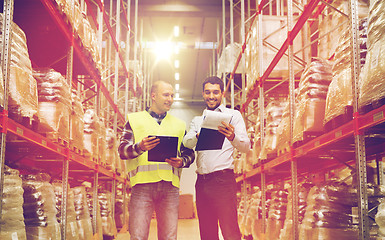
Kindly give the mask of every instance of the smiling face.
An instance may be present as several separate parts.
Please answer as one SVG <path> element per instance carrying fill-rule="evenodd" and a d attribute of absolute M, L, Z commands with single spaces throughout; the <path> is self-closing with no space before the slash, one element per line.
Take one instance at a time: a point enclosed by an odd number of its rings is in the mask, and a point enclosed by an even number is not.
<path fill-rule="evenodd" d="M 152 104 L 150 109 L 154 112 L 160 115 L 170 110 L 171 107 L 173 103 L 174 92 L 172 86 L 169 84 L 165 82 L 159 82 L 155 89 L 151 93 Z"/>
<path fill-rule="evenodd" d="M 202 95 L 207 107 L 207 109 L 212 110 L 216 109 L 221 103 L 222 102 L 223 94 L 219 84 L 206 83 L 204 86 L 204 87 Z"/>

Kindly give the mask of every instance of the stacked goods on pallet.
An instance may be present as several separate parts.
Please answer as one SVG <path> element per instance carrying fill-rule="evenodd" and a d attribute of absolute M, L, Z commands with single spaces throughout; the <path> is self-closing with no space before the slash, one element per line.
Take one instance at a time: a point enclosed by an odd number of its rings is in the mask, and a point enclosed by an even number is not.
<path fill-rule="evenodd" d="M 86 191 L 84 186 L 73 187 L 74 199 L 74 203 L 76 215 L 77 224 L 79 232 L 79 239 L 81 240 L 85 240 L 92 239 L 93 235 L 93 231 L 92 227 L 90 214 L 88 206 L 87 199 Z"/>
<path fill-rule="evenodd" d="M 252 149 L 252 155 L 251 162 L 254 166 L 256 164 L 261 160 L 259 159 L 262 147 L 261 144 L 261 130 L 260 126 L 261 122 L 258 114 L 256 119 L 256 123 L 254 127 L 254 135 Z"/>
<path fill-rule="evenodd" d="M 70 138 L 71 146 L 81 151 L 84 149 L 84 111 L 83 106 L 81 100 L 77 94 L 73 92 L 72 93 L 72 109 L 70 119 Z"/>
<path fill-rule="evenodd" d="M 306 210 L 307 202 L 307 196 L 310 190 L 313 186 L 312 184 L 308 183 L 303 183 L 298 186 L 298 220 L 300 225 L 301 223 L 304 218 Z M 293 239 L 292 233 L 293 229 L 292 228 L 293 224 L 292 215 L 293 214 L 292 209 L 292 193 L 291 188 L 289 188 L 288 201 L 289 199 L 288 204 L 284 226 L 280 234 L 280 238 L 278 239 Z"/>
<path fill-rule="evenodd" d="M 5 240 L 12 240 L 16 239 L 21 240 L 26 240 L 26 235 L 23 212 L 23 195 L 22 180 L 19 176 L 19 171 L 5 166 L 4 171 L 4 182 L 3 189 L 2 204 L 0 224 L 0 239 Z"/>
<path fill-rule="evenodd" d="M 228 44 L 224 49 L 218 61 L 218 70 L 217 72 L 220 78 L 221 78 L 222 73 L 223 74 L 231 73 L 234 69 L 233 69 L 237 60 L 238 56 L 241 51 L 241 47 L 243 47 L 238 43 L 231 43 L 233 44 Z M 235 73 L 244 73 L 245 71 L 242 64 L 239 64 L 237 68 Z"/>
<path fill-rule="evenodd" d="M 106 138 L 107 130 L 104 123 L 103 122 L 102 120 L 99 128 L 98 151 L 99 160 L 101 165 L 105 167 L 106 167 L 107 162 L 106 157 L 107 145 Z"/>
<path fill-rule="evenodd" d="M 370 1 L 370 5 L 368 25 L 368 31 L 367 46 L 368 50 L 367 55 L 367 60 L 363 69 L 360 86 L 359 103 L 360 112 L 366 113 L 373 109 L 380 107 L 385 104 L 385 62 L 384 58 L 385 50 L 385 24 L 384 26 L 385 20 L 384 14 L 385 8 L 385 2 L 380 0 Z"/>
<path fill-rule="evenodd" d="M 33 74 L 37 81 L 39 102 L 38 111 L 38 115 L 40 123 L 38 127 L 38 132 L 46 135 L 53 140 L 63 140 L 68 143 L 70 130 L 69 127 L 69 121 L 71 105 L 71 101 L 70 88 L 65 79 L 60 73 L 52 69 L 34 69 Z"/>
<path fill-rule="evenodd" d="M 247 199 L 247 202 L 241 202 L 239 205 L 243 204 L 244 205 L 246 204 L 247 209 L 248 210 L 243 212 L 243 214 L 239 214 L 239 218 L 238 219 L 240 223 L 240 229 L 242 234 L 246 236 L 252 236 L 254 240 L 255 239 L 259 239 L 261 236 L 261 211 L 260 213 L 261 208 L 260 204 L 261 200 L 261 192 L 258 187 L 253 187 L 252 193 L 250 194 L 250 198 Z"/>
<path fill-rule="evenodd" d="M 277 155 L 279 156 L 289 151 L 290 146 L 291 142 L 290 135 L 290 112 L 289 108 L 290 106 L 287 101 L 286 104 L 283 110 L 282 117 L 282 118 L 276 130 L 277 137 Z"/>
<path fill-rule="evenodd" d="M 266 231 L 266 239 L 279 239 L 281 229 L 283 228 L 284 223 L 286 215 L 288 201 L 287 196 L 288 196 L 288 192 L 285 188 L 285 190 L 276 190 L 272 191 L 270 205 L 268 215 Z"/>
<path fill-rule="evenodd" d="M 296 98 L 297 103 L 294 120 L 293 139 L 293 143 L 304 141 L 309 137 L 317 136 L 323 132 L 323 123 L 325 111 L 325 105 L 328 88 L 332 78 L 331 66 L 328 61 L 318 58 L 313 58 L 310 64 L 305 69 L 301 76 L 298 89 L 298 94 Z"/>
<path fill-rule="evenodd" d="M 24 121 L 22 118 L 27 118 L 27 123 L 29 126 L 37 113 L 38 105 L 38 100 L 36 80 L 33 78 L 32 71 L 31 62 L 29 58 L 28 50 L 26 41 L 26 37 L 22 29 L 19 28 L 16 24 L 12 22 L 11 30 L 12 30 L 11 52 L 10 57 L 11 56 L 8 94 L 8 109 L 10 117 L 19 122 Z M 1 56 L 3 47 L 2 39 L 2 34 L 0 31 L 0 54 Z M 3 14 L 0 14 L 0 29 L 2 29 Z"/>
<path fill-rule="evenodd" d="M 263 141 L 263 144 L 259 158 L 262 160 L 266 159 L 270 159 L 276 157 L 277 149 L 277 128 L 281 121 L 283 112 L 286 102 L 278 100 L 273 100 L 266 106 L 265 111 L 266 124 L 265 133 L 265 137 Z"/>
<path fill-rule="evenodd" d="M 117 150 L 117 139 L 113 129 L 109 128 L 107 129 L 106 130 L 106 165 L 108 169 L 115 170 L 115 168 L 118 168 L 118 164 L 119 165 L 117 161 L 119 161 Z"/>
<path fill-rule="evenodd" d="M 357 216 L 352 213 L 352 209 L 357 206 L 357 191 L 343 182 L 335 180 L 330 180 L 313 187 L 310 191 L 307 198 L 307 204 L 305 216 L 300 227 L 300 239 L 358 239 L 358 227 L 354 221 Z"/>
<path fill-rule="evenodd" d="M 246 220 L 247 222 L 247 217 L 251 208 L 251 195 L 248 194 L 241 197 L 241 200 L 238 205 L 238 211 L 237 209 L 238 217 L 238 223 L 240 230 L 241 234 L 244 236 L 250 236 L 251 234 L 251 227 L 247 225 Z"/>
<path fill-rule="evenodd" d="M 332 69 L 333 73 L 333 79 L 330 84 L 327 96 L 326 103 L 324 124 L 326 130 L 331 130 L 343 124 L 352 119 L 352 101 L 353 103 L 352 88 L 351 63 L 351 48 L 350 44 L 351 38 L 351 32 L 349 28 L 346 28 L 339 41 L 339 44 L 336 50 Z M 367 20 L 363 18 L 360 22 L 360 39 L 362 44 L 360 44 L 361 62 L 361 68 L 365 61 L 366 51 L 366 32 Z"/>
<path fill-rule="evenodd" d="M 76 217 L 74 201 L 74 194 L 72 189 L 68 186 L 68 192 L 66 210 L 66 239 L 77 240 L 79 239 L 79 232 L 76 220 Z M 61 223 L 61 210 L 63 195 L 63 186 L 61 181 L 54 181 L 52 184 L 54 188 L 56 204 L 57 213 L 56 217 L 58 222 Z"/>
<path fill-rule="evenodd" d="M 84 150 L 91 156 L 94 161 L 99 161 L 98 153 L 99 147 L 98 143 L 99 141 L 100 127 L 99 118 L 93 109 L 87 109 L 84 114 Z"/>
<path fill-rule="evenodd" d="M 97 209 L 96 216 L 93 215 L 93 194 L 92 189 L 87 187 L 86 189 L 87 197 L 87 202 L 90 214 L 91 221 L 93 222 L 96 220 L 96 228 L 98 229 L 94 229 L 94 225 L 92 225 L 93 229 L 93 232 L 97 234 L 99 240 L 103 240 L 103 234 L 102 221 L 100 213 L 100 204 L 98 199 L 97 202 Z M 94 219 L 95 216 L 96 219 Z"/>
<path fill-rule="evenodd" d="M 35 175 L 30 174 L 22 176 L 23 182 L 22 184 L 24 191 L 23 195 L 24 199 L 23 209 L 24 213 L 24 223 L 25 221 L 27 239 L 45 239 L 60 240 L 61 238 L 60 226 L 56 217 L 57 213 L 55 201 L 55 195 L 53 187 L 49 182 L 51 178 L 46 174 L 40 173 Z"/>
<path fill-rule="evenodd" d="M 110 236 L 108 237 L 116 236 L 117 232 L 115 221 L 115 220 L 112 216 L 112 209 L 113 211 L 112 204 L 112 197 L 111 192 L 104 191 L 100 191 L 98 197 L 100 205 L 100 210 L 102 222 L 103 236 Z"/>

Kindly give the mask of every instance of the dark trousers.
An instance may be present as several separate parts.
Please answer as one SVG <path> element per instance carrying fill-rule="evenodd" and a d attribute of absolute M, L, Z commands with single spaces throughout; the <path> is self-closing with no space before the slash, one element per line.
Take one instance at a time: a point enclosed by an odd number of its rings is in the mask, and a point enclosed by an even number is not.
<path fill-rule="evenodd" d="M 204 175 L 198 175 L 196 185 L 196 203 L 199 222 L 200 235 L 202 240 L 219 240 L 218 231 L 218 222 L 221 229 L 224 240 L 240 240 L 241 236 L 238 224 L 237 215 L 236 182 L 233 170 L 227 169 Z"/>

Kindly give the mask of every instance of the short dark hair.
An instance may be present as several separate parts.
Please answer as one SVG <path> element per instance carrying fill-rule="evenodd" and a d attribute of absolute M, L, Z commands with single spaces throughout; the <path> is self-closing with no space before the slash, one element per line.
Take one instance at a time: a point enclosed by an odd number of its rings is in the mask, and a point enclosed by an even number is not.
<path fill-rule="evenodd" d="M 212 77 L 207 77 L 204 81 L 202 85 L 203 89 L 204 92 L 205 85 L 208 83 L 214 84 L 218 84 L 219 85 L 222 92 L 224 91 L 224 84 L 223 82 L 219 77 L 215 76 L 210 76 Z"/>

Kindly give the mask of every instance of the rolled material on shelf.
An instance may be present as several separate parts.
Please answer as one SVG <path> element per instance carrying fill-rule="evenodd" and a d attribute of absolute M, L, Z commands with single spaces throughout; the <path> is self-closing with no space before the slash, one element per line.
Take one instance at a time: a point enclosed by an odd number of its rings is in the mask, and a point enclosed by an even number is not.
<path fill-rule="evenodd" d="M 87 199 L 86 191 L 84 186 L 73 187 L 74 196 L 74 200 L 76 216 L 77 224 L 79 232 L 79 239 L 81 240 L 85 240 L 92 239 L 93 235 L 93 231 L 92 226 L 90 214 L 88 206 Z"/>
<path fill-rule="evenodd" d="M 66 239 L 77 240 L 79 240 L 79 232 L 76 220 L 76 216 L 74 202 L 74 194 L 72 189 L 68 186 L 67 206 L 66 213 Z M 62 182 L 60 181 L 54 181 L 52 184 L 54 188 L 57 213 L 56 218 L 57 216 L 57 220 L 60 224 L 61 220 L 61 207 L 63 196 L 63 189 Z"/>
<path fill-rule="evenodd" d="M 31 62 L 29 58 L 28 50 L 26 41 L 26 37 L 22 29 L 16 24 L 12 22 L 11 26 L 12 33 L 11 54 L 9 86 L 8 93 L 9 93 L 8 104 L 8 110 L 10 116 L 26 117 L 31 119 L 36 115 L 38 106 L 37 87 L 36 81 L 32 75 Z M 0 29 L 2 29 L 3 14 L 0 14 Z M 0 56 L 2 53 L 2 37 L 0 37 Z M 0 36 L 2 36 L 1 31 Z"/>
<path fill-rule="evenodd" d="M 359 99 L 359 107 L 360 109 L 373 104 L 372 108 L 376 108 L 380 105 L 376 102 L 383 100 L 385 97 L 385 61 L 384 57 L 385 51 L 385 26 L 384 28 L 385 18 L 383 13 L 385 10 L 385 2 L 380 0 L 373 0 L 370 4 L 368 23 L 368 36 L 367 45 L 368 49 L 366 62 L 361 75 Z"/>
<path fill-rule="evenodd" d="M 49 182 L 50 178 L 48 174 L 40 173 L 35 175 L 31 174 L 22 176 L 24 193 L 23 195 L 24 199 L 23 209 L 24 211 L 24 220 L 26 227 L 26 231 L 27 239 L 36 240 L 45 239 L 60 240 L 61 238 L 60 226 L 56 218 L 57 213 L 55 201 L 55 195 L 53 187 Z"/>
<path fill-rule="evenodd" d="M 266 239 L 279 239 L 280 232 L 283 227 L 286 215 L 288 201 L 287 197 L 288 195 L 288 191 L 286 190 L 274 190 L 271 194 L 271 198 L 267 221 L 266 232 Z"/>
<path fill-rule="evenodd" d="M 19 176 L 19 171 L 5 166 L 4 171 L 4 179 L 2 205 L 2 212 L 0 222 L 0 239 L 5 240 L 12 240 L 16 239 L 21 240 L 26 240 L 26 235 L 23 212 L 23 195 L 22 180 Z"/>

